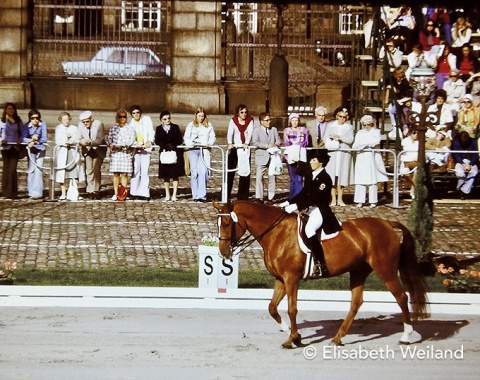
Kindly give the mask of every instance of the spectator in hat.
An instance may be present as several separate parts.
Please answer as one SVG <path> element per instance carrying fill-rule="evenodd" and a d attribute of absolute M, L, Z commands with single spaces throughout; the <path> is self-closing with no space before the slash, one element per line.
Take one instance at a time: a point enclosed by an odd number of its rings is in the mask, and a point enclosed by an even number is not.
<path fill-rule="evenodd" d="M 300 116 L 296 113 L 289 114 L 289 126 L 285 128 L 283 136 L 284 140 L 284 144 L 286 148 L 284 154 L 284 160 L 286 161 L 290 179 L 290 194 L 289 198 L 291 199 L 297 195 L 303 187 L 303 177 L 300 169 L 303 161 L 305 164 L 307 160 L 306 153 L 306 148 L 309 142 L 309 133 L 307 128 L 300 125 Z"/>
<path fill-rule="evenodd" d="M 77 133 L 77 140 L 79 143 L 85 162 L 85 170 L 86 190 L 87 196 L 91 199 L 99 199 L 101 180 L 101 167 L 106 156 L 107 150 L 104 139 L 105 137 L 104 124 L 99 120 L 93 118 L 91 111 L 84 111 L 79 116 L 80 123 L 78 124 Z"/>
<path fill-rule="evenodd" d="M 351 153 L 347 151 L 340 151 L 343 149 L 350 149 L 354 139 L 354 127 L 350 124 L 348 111 L 346 108 L 340 107 L 336 113 L 336 120 L 332 123 L 328 125 L 325 135 L 325 146 L 330 152 L 331 158 L 325 169 L 330 175 L 334 185 L 332 189 L 332 197 L 331 206 L 346 206 L 343 197 L 343 191 L 346 186 L 349 186 L 352 175 L 352 160 Z"/>
<path fill-rule="evenodd" d="M 380 130 L 374 127 L 374 121 L 372 116 L 368 115 L 364 115 L 360 121 L 362 129 L 357 132 L 352 148 L 360 150 L 356 156 L 354 175 L 354 181 L 355 186 L 354 201 L 358 207 L 362 207 L 366 202 L 367 190 L 368 188 L 368 198 L 371 208 L 377 207 L 378 199 L 378 182 L 385 182 L 389 179 L 386 174 L 384 163 L 380 154 L 372 151 L 363 151 L 366 149 L 371 149 L 378 148 L 381 140 L 381 134 Z"/>

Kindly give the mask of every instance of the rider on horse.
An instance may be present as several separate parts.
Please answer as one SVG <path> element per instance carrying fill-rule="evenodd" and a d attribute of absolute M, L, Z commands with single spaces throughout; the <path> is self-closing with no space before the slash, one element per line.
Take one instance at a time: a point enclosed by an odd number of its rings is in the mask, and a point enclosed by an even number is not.
<path fill-rule="evenodd" d="M 322 268 L 324 261 L 324 257 L 323 248 L 317 236 L 317 230 L 322 228 L 326 234 L 332 234 L 341 230 L 342 228 L 330 206 L 331 199 L 332 181 L 330 175 L 326 172 L 325 168 L 330 159 L 327 149 L 317 149 L 309 151 L 310 163 L 312 171 L 311 175 L 307 175 L 305 179 L 305 185 L 301 191 L 288 202 L 283 203 L 286 212 L 291 213 L 298 209 L 308 209 L 307 213 L 309 218 L 304 231 L 307 238 L 307 244 L 316 260 L 316 266 L 318 270 L 314 275 L 319 277 L 326 273 L 326 267 Z"/>

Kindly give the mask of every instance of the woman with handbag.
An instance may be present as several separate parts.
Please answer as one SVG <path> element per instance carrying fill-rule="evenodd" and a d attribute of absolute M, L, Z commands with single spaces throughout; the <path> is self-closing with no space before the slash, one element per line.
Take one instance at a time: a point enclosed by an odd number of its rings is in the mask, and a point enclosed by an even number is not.
<path fill-rule="evenodd" d="M 185 145 L 189 147 L 188 154 L 188 158 L 190 165 L 190 169 L 192 197 L 195 202 L 207 202 L 207 184 L 211 159 L 211 153 L 209 147 L 215 143 L 216 138 L 213 126 L 209 123 L 206 112 L 203 107 L 199 107 L 195 110 L 194 119 L 187 126 L 185 131 L 184 140 Z"/>
<path fill-rule="evenodd" d="M 110 172 L 113 173 L 113 182 L 114 194 L 111 199 L 114 201 L 120 200 L 121 201 L 125 200 L 128 194 L 128 173 L 132 173 L 133 169 L 133 161 L 132 156 L 133 150 L 132 145 L 136 142 L 135 130 L 133 126 L 127 124 L 127 111 L 124 109 L 119 109 L 116 114 L 116 125 L 111 127 L 105 140 L 110 149 L 111 156 L 110 167 Z"/>
<path fill-rule="evenodd" d="M 164 179 L 165 194 L 166 193 L 164 201 L 177 201 L 178 183 L 178 178 L 185 175 L 185 169 L 182 149 L 178 149 L 177 146 L 181 145 L 183 141 L 183 137 L 179 125 L 171 123 L 171 116 L 170 112 L 165 110 L 160 113 L 161 124 L 156 127 L 155 138 L 155 144 L 159 146 L 160 153 L 159 170 L 158 178 Z M 170 193 L 170 181 L 172 181 L 173 187 L 173 194 Z"/>
<path fill-rule="evenodd" d="M 23 123 L 17 112 L 15 104 L 8 102 L 5 106 L 0 122 L 1 144 L 1 153 L 3 162 L 2 171 L 2 196 L 8 198 L 14 199 L 18 198 L 18 178 L 17 169 L 19 159 L 24 158 L 26 151 L 25 146 L 20 145 Z"/>

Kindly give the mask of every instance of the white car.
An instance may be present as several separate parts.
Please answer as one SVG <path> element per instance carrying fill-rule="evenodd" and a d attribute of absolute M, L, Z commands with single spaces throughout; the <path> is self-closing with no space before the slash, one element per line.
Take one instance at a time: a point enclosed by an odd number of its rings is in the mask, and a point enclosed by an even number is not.
<path fill-rule="evenodd" d="M 63 70 L 68 76 L 97 76 L 120 77 L 152 76 L 152 72 L 170 76 L 170 66 L 162 64 L 158 56 L 148 48 L 126 47 L 101 47 L 100 49 L 91 60 L 83 61 L 66 61 L 62 62 Z"/>

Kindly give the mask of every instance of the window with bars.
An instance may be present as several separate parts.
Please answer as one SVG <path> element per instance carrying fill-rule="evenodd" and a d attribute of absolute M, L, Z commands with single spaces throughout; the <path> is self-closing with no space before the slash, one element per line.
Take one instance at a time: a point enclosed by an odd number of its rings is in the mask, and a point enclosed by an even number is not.
<path fill-rule="evenodd" d="M 352 34 L 359 31 L 362 31 L 365 20 L 364 19 L 364 7 L 359 7 L 350 6 L 346 7 L 340 7 L 339 20 L 339 33 L 345 35 Z"/>
<path fill-rule="evenodd" d="M 161 13 L 161 1 L 122 1 L 122 13 L 121 22 L 123 31 L 160 31 Z"/>
<path fill-rule="evenodd" d="M 237 26 L 237 32 L 239 33 L 245 31 L 252 33 L 257 33 L 258 8 L 256 3 L 233 3 L 233 15 L 234 21 Z"/>

